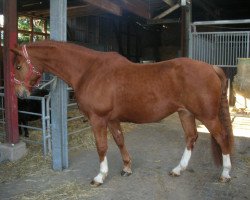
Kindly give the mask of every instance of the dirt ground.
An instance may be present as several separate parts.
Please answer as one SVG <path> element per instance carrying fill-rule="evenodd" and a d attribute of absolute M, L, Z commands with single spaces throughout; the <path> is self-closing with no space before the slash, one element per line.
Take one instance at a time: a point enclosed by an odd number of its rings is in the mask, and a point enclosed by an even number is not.
<path fill-rule="evenodd" d="M 109 141 L 109 148 L 107 157 L 109 166 L 109 175 L 104 184 L 96 189 L 90 186 L 90 181 L 99 171 L 98 157 L 95 149 L 70 152 L 70 168 L 60 172 L 56 172 L 52 171 L 50 165 L 43 166 L 43 170 L 39 172 L 34 172 L 13 180 L 4 181 L 0 183 L 0 200 L 21 199 L 25 200 L 30 199 L 50 199 L 54 200 L 59 199 L 114 200 L 180 200 L 224 200 L 239 200 L 250 199 L 250 176 L 250 131 L 249 138 L 244 137 L 235 137 L 235 150 L 233 158 L 233 168 L 231 172 L 232 179 L 230 183 L 224 184 L 217 182 L 221 172 L 221 168 L 214 167 L 211 156 L 210 141 L 210 135 L 206 133 L 200 133 L 187 170 L 179 177 L 174 178 L 169 176 L 168 172 L 178 164 L 183 153 L 185 146 L 183 131 L 176 114 L 159 123 L 140 125 L 130 132 L 125 135 L 127 147 L 133 159 L 133 174 L 128 177 L 120 177 L 120 171 L 122 168 L 122 161 L 118 149 L 111 138 Z"/>

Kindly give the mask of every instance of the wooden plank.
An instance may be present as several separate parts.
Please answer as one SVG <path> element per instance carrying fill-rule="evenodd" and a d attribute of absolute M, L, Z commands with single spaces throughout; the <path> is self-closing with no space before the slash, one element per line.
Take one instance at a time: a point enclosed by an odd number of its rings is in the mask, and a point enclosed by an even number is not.
<path fill-rule="evenodd" d="M 174 1 L 172 0 L 162 0 L 171 7 L 174 5 Z"/>
<path fill-rule="evenodd" d="M 132 1 L 126 0 L 121 0 L 122 2 L 122 7 L 127 10 L 139 16 L 144 18 L 149 19 L 151 18 L 151 15 L 149 10 L 149 6 L 144 2 L 140 0 L 130 0 Z"/>
<path fill-rule="evenodd" d="M 88 5 L 88 6 L 80 8 L 76 8 L 68 10 L 67 16 L 70 17 L 76 17 L 93 15 L 97 15 L 105 13 L 106 11 L 100 9 L 94 6 L 90 5 Z"/>
<path fill-rule="evenodd" d="M 90 4 L 106 11 L 115 15 L 121 16 L 122 15 L 122 11 L 121 7 L 116 4 L 111 2 L 107 0 L 81 0 Z"/>
<path fill-rule="evenodd" d="M 175 5 L 162 13 L 159 15 L 153 18 L 156 19 L 160 19 L 166 16 L 174 11 L 180 7 L 180 4 L 177 4 Z"/>
<path fill-rule="evenodd" d="M 17 43 L 17 0 L 9 0 L 4 2 L 4 14 L 5 18 L 4 33 L 4 49 L 3 54 L 4 58 L 4 78 L 5 96 L 4 100 L 5 110 L 5 116 L 6 124 L 5 129 L 7 142 L 13 144 L 17 144 L 19 141 L 18 118 L 18 114 L 17 99 L 14 89 L 12 80 L 13 78 L 10 74 L 14 72 L 14 54 L 9 50 L 15 47 Z"/>
<path fill-rule="evenodd" d="M 82 16 L 86 16 L 96 14 L 94 15 L 100 14 L 106 11 L 102 10 L 99 10 L 101 9 L 97 7 L 89 4 L 81 6 L 76 6 L 68 7 L 67 10 L 67 17 Z M 28 11 L 18 13 L 20 17 L 21 16 L 27 16 L 40 17 L 44 17 L 46 20 L 46 17 L 49 17 L 50 13 L 50 11 L 48 10 L 45 10 L 41 11 L 32 11 L 28 12 Z"/>
<path fill-rule="evenodd" d="M 152 20 L 147 20 L 147 25 L 151 25 L 162 24 L 167 24 L 176 23 L 180 23 L 180 19 L 150 19 Z"/>

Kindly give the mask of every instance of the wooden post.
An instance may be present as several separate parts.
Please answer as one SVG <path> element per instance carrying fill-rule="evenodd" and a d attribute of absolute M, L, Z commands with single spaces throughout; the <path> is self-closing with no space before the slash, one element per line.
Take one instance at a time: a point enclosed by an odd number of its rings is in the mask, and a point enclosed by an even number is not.
<path fill-rule="evenodd" d="M 18 115 L 17 98 L 14 89 L 11 74 L 14 70 L 14 62 L 13 64 L 14 54 L 9 49 L 14 48 L 17 43 L 17 4 L 16 0 L 5 0 L 4 3 L 4 48 L 3 52 L 4 56 L 4 78 L 5 96 L 4 100 L 5 114 L 5 120 L 6 124 L 5 128 L 6 132 L 7 142 L 12 144 L 16 144 L 19 142 L 18 119 Z"/>
<path fill-rule="evenodd" d="M 52 147 L 53 169 L 56 170 L 60 170 L 68 168 L 68 149 L 67 126 L 67 85 L 62 79 L 57 79 L 56 87 L 54 89 L 52 93 L 51 100 L 51 105 L 52 127 Z M 67 0 L 54 0 L 50 2 L 50 19 L 51 35 L 51 39 L 61 41 L 66 41 L 67 35 L 66 27 L 67 27 L 66 20 L 67 22 Z"/>
<path fill-rule="evenodd" d="M 187 57 L 189 54 L 189 38 L 190 26 L 192 19 L 192 15 L 191 2 L 192 4 L 191 0 L 187 1 L 188 0 L 182 0 L 181 3 L 181 56 Z"/>

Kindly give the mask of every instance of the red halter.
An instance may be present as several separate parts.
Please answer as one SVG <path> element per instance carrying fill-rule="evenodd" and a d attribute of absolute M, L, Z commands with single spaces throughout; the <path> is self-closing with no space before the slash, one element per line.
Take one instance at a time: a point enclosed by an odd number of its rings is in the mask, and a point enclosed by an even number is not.
<path fill-rule="evenodd" d="M 21 81 L 15 78 L 15 76 L 12 72 L 12 77 L 15 84 L 22 85 L 23 85 L 28 88 L 30 89 L 32 86 L 28 82 L 33 74 L 35 74 L 39 76 L 40 76 L 40 77 L 35 84 L 36 85 L 37 85 L 41 78 L 42 74 L 37 70 L 36 69 L 29 58 L 28 51 L 27 53 L 26 45 L 23 45 L 22 47 L 22 51 L 27 63 L 29 67 L 29 70 L 26 77 L 25 77 L 24 81 Z"/>

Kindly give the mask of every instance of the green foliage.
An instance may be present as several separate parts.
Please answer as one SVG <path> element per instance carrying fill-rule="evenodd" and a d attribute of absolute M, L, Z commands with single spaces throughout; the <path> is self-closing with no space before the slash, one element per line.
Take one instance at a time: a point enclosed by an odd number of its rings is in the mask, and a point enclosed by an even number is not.
<path fill-rule="evenodd" d="M 18 30 L 25 30 L 29 31 L 30 29 L 30 18 L 24 17 L 19 17 L 18 20 Z"/>
<path fill-rule="evenodd" d="M 40 33 L 44 33 L 44 27 L 45 21 L 42 19 L 33 19 L 33 33 L 34 31 L 33 41 L 36 41 L 45 39 L 44 36 L 40 35 L 39 34 Z M 31 22 L 29 17 L 19 17 L 18 20 L 18 30 L 29 31 L 31 31 Z M 19 31 L 18 36 L 18 42 L 19 44 L 24 43 L 26 43 L 30 42 L 30 34 L 26 33 L 20 33 Z M 37 32 L 38 34 L 36 34 Z M 49 26 L 48 27 L 49 29 Z"/>

